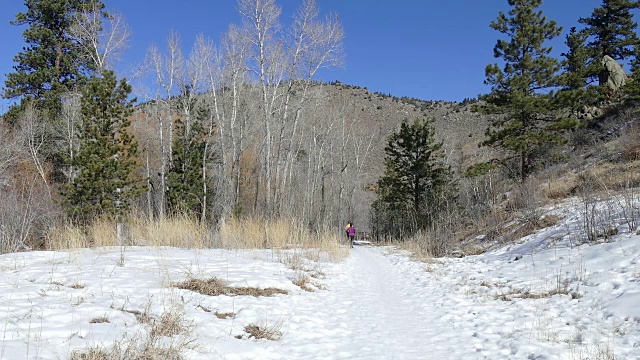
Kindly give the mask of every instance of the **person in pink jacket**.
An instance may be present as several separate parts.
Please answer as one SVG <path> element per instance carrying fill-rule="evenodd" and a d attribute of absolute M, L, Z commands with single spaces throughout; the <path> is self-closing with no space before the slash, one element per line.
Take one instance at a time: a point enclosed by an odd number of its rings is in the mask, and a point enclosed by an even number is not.
<path fill-rule="evenodd" d="M 349 239 L 351 248 L 353 248 L 353 242 L 355 238 L 356 233 L 356 229 L 353 223 L 349 223 L 346 231 Z"/>

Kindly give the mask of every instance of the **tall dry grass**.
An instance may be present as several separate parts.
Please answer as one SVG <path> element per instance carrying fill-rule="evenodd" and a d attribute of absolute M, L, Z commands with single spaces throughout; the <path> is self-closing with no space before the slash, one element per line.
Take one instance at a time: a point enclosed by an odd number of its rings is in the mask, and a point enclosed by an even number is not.
<path fill-rule="evenodd" d="M 348 250 L 341 242 L 341 237 L 334 231 L 326 230 L 316 233 L 309 232 L 306 227 L 298 225 L 294 220 L 284 219 L 264 220 L 255 218 L 243 219 L 224 219 L 216 231 L 187 216 L 176 216 L 170 218 L 150 220 L 142 217 L 131 217 L 125 224 L 124 245 L 133 246 L 163 246 L 185 248 L 264 249 L 284 250 L 289 249 L 305 249 L 305 257 L 327 257 L 331 260 L 338 260 L 348 256 Z M 79 227 L 66 224 L 53 228 L 49 234 L 46 244 L 47 249 L 52 250 L 116 246 L 122 245 L 116 231 L 116 223 L 108 219 L 99 219 L 89 226 Z"/>
<path fill-rule="evenodd" d="M 342 237 L 334 231 L 327 229 L 312 234 L 306 227 L 298 225 L 295 220 L 287 219 L 264 220 L 255 218 L 243 219 L 230 218 L 223 221 L 220 226 L 218 236 L 218 246 L 227 249 L 273 249 L 277 250 L 290 249 L 306 249 L 305 257 L 321 257 L 321 253 L 327 255 L 330 260 L 336 261 L 348 256 L 348 249 L 341 242 Z"/>
<path fill-rule="evenodd" d="M 136 217 L 129 218 L 125 226 L 126 232 L 123 239 L 124 245 L 137 246 L 166 246 L 184 248 L 207 248 L 210 242 L 210 237 L 208 229 L 197 221 L 185 216 L 178 216 L 169 218 L 152 220 Z M 116 231 L 116 222 L 109 219 L 98 219 L 88 226 L 80 227 L 66 224 L 53 228 L 49 234 L 46 244 L 48 250 L 59 250 L 81 248 L 117 246 L 123 245 Z"/>
<path fill-rule="evenodd" d="M 136 217 L 130 220 L 128 225 L 129 231 L 128 237 L 133 245 L 146 246 L 164 246 L 184 248 L 206 248 L 210 247 L 211 239 L 210 232 L 207 226 L 196 220 L 185 215 L 170 217 L 170 218 L 149 220 L 140 217 Z"/>

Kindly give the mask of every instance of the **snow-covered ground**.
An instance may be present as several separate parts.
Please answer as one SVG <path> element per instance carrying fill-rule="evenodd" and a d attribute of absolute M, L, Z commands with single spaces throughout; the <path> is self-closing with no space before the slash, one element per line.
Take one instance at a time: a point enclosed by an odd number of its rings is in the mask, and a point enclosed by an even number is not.
<path fill-rule="evenodd" d="M 149 346 L 179 349 L 184 359 L 580 359 L 640 359 L 640 236 L 623 230 L 608 243 L 579 245 L 580 217 L 565 208 L 555 210 L 563 219 L 557 224 L 512 244 L 484 254 L 458 259 L 448 258 L 426 263 L 412 260 L 406 252 L 388 247 L 355 246 L 347 260 L 333 264 L 299 250 L 266 251 L 189 250 L 169 248 L 127 248 L 122 265 L 119 249 L 16 253 L 0 256 L 0 295 L 1 359 L 69 359 L 75 350 L 125 348 L 133 343 L 139 350 Z M 269 297 L 205 295 L 171 286 L 185 279 L 206 279 L 215 276 L 236 287 L 275 287 L 289 292 Z M 250 323 L 272 331 L 280 340 L 254 339 L 244 331 Z M 178 321 L 177 335 L 165 336 L 157 328 L 167 317 Z M 306 291 L 292 282 L 306 276 L 313 291 Z"/>

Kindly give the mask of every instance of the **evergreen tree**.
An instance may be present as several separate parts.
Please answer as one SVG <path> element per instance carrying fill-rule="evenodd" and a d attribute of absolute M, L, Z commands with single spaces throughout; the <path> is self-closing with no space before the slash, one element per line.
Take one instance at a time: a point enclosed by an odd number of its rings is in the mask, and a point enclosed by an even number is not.
<path fill-rule="evenodd" d="M 411 125 L 404 121 L 401 125 L 399 131 L 390 135 L 385 148 L 385 172 L 378 182 L 377 187 L 378 200 L 373 204 L 373 212 L 379 219 L 387 224 L 386 228 L 378 230 L 397 235 L 407 234 L 431 225 L 443 202 L 443 194 L 454 189 L 446 186 L 451 183 L 451 171 L 449 166 L 445 165 L 441 151 L 442 143 L 435 140 L 435 132 L 431 120 L 422 120 L 416 119 Z"/>
<path fill-rule="evenodd" d="M 631 62 L 631 74 L 630 79 L 622 89 L 624 93 L 628 94 L 627 100 L 631 102 L 636 102 L 640 100 L 640 43 L 634 47 L 635 56 Z"/>
<path fill-rule="evenodd" d="M 557 84 L 556 74 L 560 68 L 558 60 L 550 56 L 551 47 L 545 47 L 543 43 L 560 35 L 561 29 L 554 20 L 549 21 L 537 9 L 543 0 L 507 0 L 511 8 L 508 15 L 500 12 L 498 18 L 490 24 L 492 28 L 507 36 L 506 40 L 500 38 L 494 48 L 494 57 L 503 59 L 504 65 L 502 69 L 497 63 L 486 66 L 486 77 L 485 84 L 491 85 L 491 92 L 480 97 L 484 102 L 474 107 L 475 111 L 496 115 L 489 125 L 483 146 L 495 146 L 506 150 L 508 156 L 504 159 L 497 159 L 491 165 L 502 164 L 523 179 L 533 171 L 536 165 L 536 155 L 551 144 L 563 142 L 558 130 L 569 125 L 558 122 L 554 115 L 554 94 L 550 89 Z M 512 165 L 514 160 L 517 165 L 515 170 Z M 478 168 L 487 167 L 487 163 Z"/>
<path fill-rule="evenodd" d="M 633 47 L 640 43 L 635 31 L 637 27 L 637 23 L 633 21 L 633 16 L 631 10 L 640 8 L 640 1 L 636 0 L 603 0 L 600 8 L 596 8 L 588 18 L 580 18 L 579 22 L 586 25 L 585 32 L 590 36 L 591 40 L 587 45 L 590 54 L 592 71 L 589 75 L 592 77 L 598 76 L 600 85 L 606 83 L 606 74 L 603 68 L 600 64 L 601 59 L 606 55 L 620 62 L 634 55 L 634 51 Z"/>
<path fill-rule="evenodd" d="M 65 93 L 77 89 L 85 80 L 85 74 L 90 65 L 80 61 L 79 54 L 81 50 L 76 42 L 71 39 L 69 32 L 77 18 L 76 14 L 83 11 L 96 8 L 101 9 L 105 7 L 101 0 L 24 0 L 27 8 L 27 13 L 18 13 L 11 24 L 19 26 L 28 25 L 27 29 L 22 33 L 27 46 L 14 57 L 14 68 L 15 72 L 7 74 L 4 97 L 11 99 L 21 99 L 20 103 L 11 107 L 6 117 L 10 121 L 14 121 L 30 100 L 35 100 L 39 109 L 46 110 L 50 117 L 58 114 L 61 108 L 61 96 Z"/>
<path fill-rule="evenodd" d="M 588 85 L 587 80 L 589 61 L 589 49 L 586 48 L 586 42 L 589 35 L 583 31 L 577 31 L 576 27 L 572 27 L 569 33 L 566 37 L 565 43 L 568 49 L 567 53 L 561 53 L 565 58 L 562 63 L 562 68 L 564 71 L 561 85 L 566 89 L 573 90 L 584 88 Z"/>
<path fill-rule="evenodd" d="M 137 144 L 131 135 L 126 131 L 130 123 L 129 116 L 132 112 L 134 100 L 127 100 L 132 88 L 124 79 L 118 82 L 112 71 L 105 71 L 101 77 L 91 77 L 82 92 L 81 103 L 82 123 L 79 130 L 80 146 L 78 153 L 70 162 L 77 171 L 72 182 L 64 187 L 62 193 L 64 197 L 63 204 L 70 218 L 81 223 L 86 223 L 101 215 L 109 215 L 120 219 L 130 210 L 131 200 L 140 194 L 142 190 L 139 179 L 134 176 L 133 172 L 136 167 Z"/>
<path fill-rule="evenodd" d="M 569 109 L 571 116 L 576 116 L 579 109 L 586 105 L 593 105 L 599 100 L 597 88 L 589 84 L 589 74 L 593 72 L 590 62 L 590 52 L 586 45 L 588 34 L 584 31 L 578 31 L 573 26 L 566 38 L 565 44 L 569 50 L 565 53 L 561 53 L 564 58 L 561 64 L 563 72 L 558 79 L 558 84 L 561 88 L 557 95 L 559 107 Z"/>
<path fill-rule="evenodd" d="M 195 118 L 187 125 L 183 119 L 176 120 L 176 131 L 178 135 L 174 137 L 173 148 L 173 162 L 167 176 L 167 200 L 169 209 L 173 212 L 200 215 L 203 209 L 204 187 L 202 172 L 207 158 L 205 154 L 206 144 L 206 133 L 201 123 L 207 116 L 206 111 L 198 111 Z"/>

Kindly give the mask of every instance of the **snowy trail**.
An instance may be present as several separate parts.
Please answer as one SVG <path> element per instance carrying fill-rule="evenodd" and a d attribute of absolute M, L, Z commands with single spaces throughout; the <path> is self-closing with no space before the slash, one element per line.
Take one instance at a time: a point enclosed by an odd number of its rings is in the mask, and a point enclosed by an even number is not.
<path fill-rule="evenodd" d="M 477 256 L 439 259 L 431 265 L 411 259 L 408 252 L 390 247 L 355 247 L 348 258 L 340 262 L 317 261 L 317 254 L 294 250 L 279 251 L 257 250 L 233 251 L 218 249 L 194 250 L 170 248 L 134 247 L 127 249 L 126 266 L 119 266 L 120 253 L 118 248 L 81 249 L 64 252 L 27 252 L 0 255 L 0 322 L 1 326 L 0 359 L 68 360 L 73 352 L 94 349 L 117 350 L 116 344 L 134 344 L 138 350 L 144 344 L 179 350 L 185 360 L 288 360 L 300 359 L 415 360 L 419 359 L 486 360 L 534 359 L 539 360 L 640 359 L 640 235 L 622 234 L 615 242 L 592 245 L 540 247 L 562 228 L 562 223 L 520 243 Z M 290 292 L 272 297 L 234 296 L 211 296 L 169 285 L 190 278 L 207 279 L 213 276 L 227 280 L 231 286 L 276 287 Z M 184 326 L 181 334 L 148 340 L 154 324 L 160 324 L 168 313 Z M 279 330 L 281 337 L 278 341 L 251 338 L 246 331 L 250 324 Z M 293 282 L 304 272 L 315 292 L 306 292 Z M 136 313 L 145 313 L 153 322 L 141 322 Z M 294 270 L 287 259 L 305 262 Z M 549 293 L 558 288 L 566 293 Z"/>
<path fill-rule="evenodd" d="M 317 359 L 445 359 L 450 355 L 450 347 L 455 345 L 456 339 L 442 339 L 438 334 L 437 328 L 433 326 L 436 321 L 436 308 L 431 300 L 422 296 L 416 289 L 421 277 L 417 272 L 425 273 L 423 264 L 408 262 L 401 264 L 393 264 L 390 259 L 377 249 L 356 247 L 351 253 L 351 257 L 344 268 L 345 272 L 331 281 L 329 291 L 318 292 L 318 299 L 309 301 L 307 305 L 298 307 L 295 313 L 306 314 L 313 314 L 314 310 L 307 307 L 315 307 L 315 316 L 293 316 L 291 320 L 295 323 L 290 330 L 301 330 L 300 335 L 314 331 L 319 337 L 314 340 Z M 287 349 L 286 353 L 295 358 L 309 353 L 309 340 L 290 336 L 283 340 L 282 346 Z M 316 329 L 301 329 L 305 324 L 310 325 Z"/>

